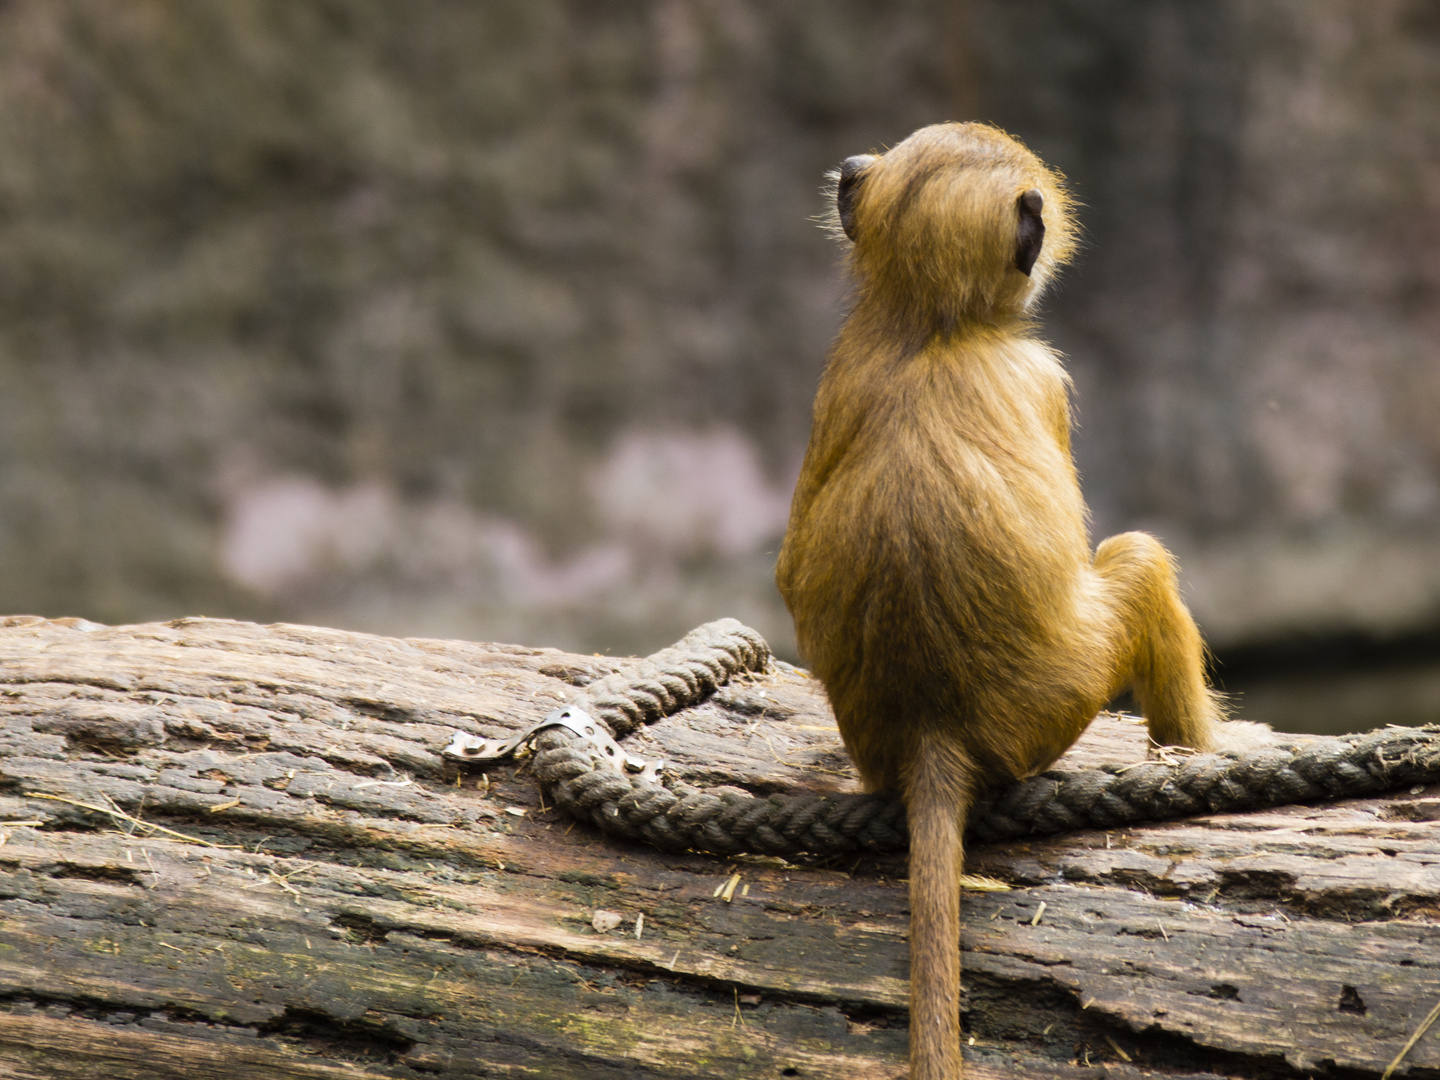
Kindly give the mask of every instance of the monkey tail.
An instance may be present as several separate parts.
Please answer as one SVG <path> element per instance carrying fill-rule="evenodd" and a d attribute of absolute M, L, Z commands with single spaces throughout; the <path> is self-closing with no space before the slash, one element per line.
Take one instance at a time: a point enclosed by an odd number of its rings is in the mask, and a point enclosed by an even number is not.
<path fill-rule="evenodd" d="M 958 1080 L 961 1073 L 959 1004 L 960 984 L 960 877 L 963 865 L 963 829 L 973 792 L 973 766 L 963 751 L 933 733 L 922 733 L 904 778 L 910 838 L 909 868 L 910 922 L 910 1080 Z"/>

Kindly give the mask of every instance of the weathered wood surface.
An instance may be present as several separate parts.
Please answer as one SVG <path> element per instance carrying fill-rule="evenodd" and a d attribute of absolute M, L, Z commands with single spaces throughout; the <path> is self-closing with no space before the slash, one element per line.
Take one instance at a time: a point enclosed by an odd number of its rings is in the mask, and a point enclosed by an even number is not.
<path fill-rule="evenodd" d="M 460 775 L 438 755 L 455 727 L 492 737 L 522 727 L 625 661 L 503 646 L 394 640 L 323 629 L 198 620 L 126 628 L 12 618 L 0 638 L 0 1076 L 25 1078 L 702 1077 L 897 1077 L 904 1074 L 906 948 L 903 858 L 879 858 L 822 867 L 662 853 L 610 841 L 544 807 L 523 763 Z M 972 850 L 969 870 L 1008 882 L 1011 892 L 967 893 L 964 907 L 967 1053 L 971 1077 L 1378 1076 L 1440 996 L 1440 789 Z M 663 755 L 688 779 L 761 791 L 854 786 L 821 693 L 802 675 L 783 671 L 730 685 L 711 701 L 626 742 L 642 755 Z M 1072 753 L 1077 760 L 1141 757 L 1142 730 L 1106 717 Z M 1397 1075 L 1434 1076 L 1440 1068 L 1440 1034 L 1412 1049 Z M 714 894 L 733 872 L 742 882 L 729 903 Z M 619 913 L 619 927 L 597 932 L 596 911 Z M 119 810 L 149 826 L 70 803 Z"/>

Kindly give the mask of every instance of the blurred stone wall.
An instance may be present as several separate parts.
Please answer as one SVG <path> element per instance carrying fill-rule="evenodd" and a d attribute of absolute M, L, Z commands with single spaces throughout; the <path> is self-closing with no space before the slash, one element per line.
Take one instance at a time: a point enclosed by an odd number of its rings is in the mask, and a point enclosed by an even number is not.
<path fill-rule="evenodd" d="M 1088 247 L 1047 309 L 1047 329 L 1077 372 L 1080 456 L 1098 533 L 1139 525 L 1156 530 L 1182 555 L 1194 605 L 1219 643 L 1338 628 L 1396 632 L 1440 619 L 1440 109 L 1440 20 L 1422 0 L 1194 2 L 1183 0 L 789 0 L 469 0 L 11 1 L 0 6 L 0 609 L 121 621 L 205 613 L 625 651 L 654 649 L 698 621 L 733 613 L 785 646 L 789 625 L 769 578 L 825 348 L 844 308 L 835 248 L 814 225 L 821 174 L 845 155 L 889 143 L 933 119 L 986 116 L 1013 130 L 1070 175 L 1084 206 Z"/>
<path fill-rule="evenodd" d="M 986 5 L 984 56 L 1015 57 L 1032 48 L 1028 65 L 998 64 L 991 70 L 992 113 L 1071 173 L 1085 202 L 1090 248 L 1051 307 L 1052 336 L 1072 356 L 1078 387 L 1078 453 L 1099 532 L 1137 526 L 1158 531 L 1181 557 L 1194 609 L 1221 646 L 1271 637 L 1353 630 L 1384 636 L 1440 624 L 1440 6 L 1426 0 L 1278 0 L 1208 3 L 1077 2 Z"/>

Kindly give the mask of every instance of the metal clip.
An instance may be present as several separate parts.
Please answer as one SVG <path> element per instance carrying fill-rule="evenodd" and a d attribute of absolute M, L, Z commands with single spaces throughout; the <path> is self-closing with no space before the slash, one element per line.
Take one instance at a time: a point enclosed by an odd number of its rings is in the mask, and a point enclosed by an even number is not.
<path fill-rule="evenodd" d="M 541 731 L 555 727 L 563 727 L 573 732 L 594 755 L 616 767 L 640 774 L 642 780 L 656 782 L 665 765 L 663 761 L 649 762 L 626 753 L 595 720 L 578 707 L 569 707 L 553 712 L 508 740 L 484 739 L 456 730 L 451 742 L 442 752 L 444 756 L 453 760 L 475 763 L 497 762 L 509 757 Z"/>

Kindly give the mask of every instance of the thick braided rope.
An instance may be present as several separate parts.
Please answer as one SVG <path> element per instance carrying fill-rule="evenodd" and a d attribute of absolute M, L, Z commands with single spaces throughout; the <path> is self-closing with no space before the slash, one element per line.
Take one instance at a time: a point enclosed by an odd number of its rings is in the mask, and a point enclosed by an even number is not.
<path fill-rule="evenodd" d="M 1391 727 L 1347 737 L 1301 737 L 1242 754 L 1186 754 L 1175 765 L 1160 760 L 1077 771 L 1054 770 L 988 795 L 973 807 L 966 834 L 974 841 L 996 841 L 1089 828 L 1115 828 L 1141 822 L 1371 794 L 1440 779 L 1440 726 L 1416 728 Z M 609 834 L 666 849 L 788 855 L 904 850 L 908 839 L 903 805 L 892 795 L 774 795 L 763 799 L 731 787 L 707 791 L 679 783 L 664 786 L 626 774 L 580 750 L 572 733 L 562 728 L 543 731 L 536 741 L 535 772 L 559 808 Z M 702 701 L 737 673 L 766 671 L 770 651 L 761 636 L 733 619 L 700 626 L 678 644 L 590 686 L 580 704 L 620 736 Z"/>
<path fill-rule="evenodd" d="M 735 675 L 745 672 L 764 672 L 770 668 L 771 653 L 768 645 L 760 634 L 734 619 L 722 619 L 698 627 L 672 646 L 591 684 L 578 704 L 607 727 L 616 738 L 705 700 Z"/>
<path fill-rule="evenodd" d="M 1077 771 L 1054 770 L 992 794 L 974 806 L 966 833 L 977 842 L 1057 833 L 1084 828 L 1109 828 L 1208 813 L 1244 811 L 1311 801 L 1377 794 L 1413 784 L 1440 781 L 1440 725 L 1413 728 L 1392 726 L 1345 737 L 1298 737 L 1241 754 L 1192 754 L 1173 765 L 1158 761 Z"/>

